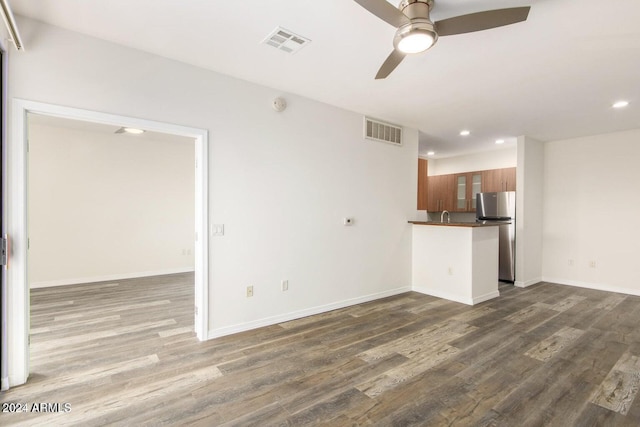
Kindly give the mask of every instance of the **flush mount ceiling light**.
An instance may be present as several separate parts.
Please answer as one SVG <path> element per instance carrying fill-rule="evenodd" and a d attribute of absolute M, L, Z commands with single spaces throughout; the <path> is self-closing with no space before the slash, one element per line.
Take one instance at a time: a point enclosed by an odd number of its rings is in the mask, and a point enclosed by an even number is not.
<path fill-rule="evenodd" d="M 628 101 L 620 100 L 622 101 L 618 101 L 613 104 L 612 107 L 618 109 L 626 107 L 630 104 L 629 103 Z"/>
<path fill-rule="evenodd" d="M 435 152 L 433 151 L 429 151 L 428 153 L 427 151 L 427 156 L 431 156 L 435 155 Z"/>
<path fill-rule="evenodd" d="M 143 134 L 145 131 L 141 129 L 128 127 L 122 127 L 117 130 L 114 133 L 118 134 L 123 133 L 127 133 L 136 135 Z"/>
<path fill-rule="evenodd" d="M 460 133 L 461 136 L 466 136 L 470 135 L 470 131 L 468 130 L 462 130 Z"/>
<path fill-rule="evenodd" d="M 505 142 L 505 140 L 503 139 L 499 139 L 494 142 L 499 145 L 506 143 Z"/>
<path fill-rule="evenodd" d="M 124 130 L 127 133 L 134 134 L 136 135 L 144 133 L 145 131 L 141 129 L 125 127 Z"/>

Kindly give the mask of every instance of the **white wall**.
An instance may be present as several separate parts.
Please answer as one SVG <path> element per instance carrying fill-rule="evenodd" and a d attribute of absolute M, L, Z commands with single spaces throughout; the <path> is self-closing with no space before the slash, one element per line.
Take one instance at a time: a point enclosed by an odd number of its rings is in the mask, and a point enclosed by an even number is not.
<path fill-rule="evenodd" d="M 499 296 L 497 279 L 498 275 L 498 227 L 448 227 L 413 225 L 412 255 L 413 259 L 412 274 L 414 290 L 423 293 L 471 305 L 480 303 Z"/>
<path fill-rule="evenodd" d="M 405 144 L 401 148 L 362 139 L 362 115 L 166 59 L 23 19 L 18 22 L 29 49 L 22 53 L 10 52 L 9 98 L 14 97 L 207 129 L 210 133 L 210 223 L 225 225 L 225 237 L 210 238 L 210 336 L 215 336 L 347 304 L 408 290 L 411 283 L 411 228 L 406 221 L 414 216 L 417 175 L 418 132 L 405 128 Z M 290 106 L 281 114 L 271 109 L 272 98 L 284 95 Z M 344 216 L 354 216 L 356 225 L 347 228 L 341 224 Z M 280 292 L 280 280 L 289 279 L 289 292 Z M 245 295 L 247 285 L 255 286 L 255 296 L 247 299 Z"/>
<path fill-rule="evenodd" d="M 499 149 L 486 152 L 472 154 L 439 159 L 429 159 L 428 164 L 428 176 L 476 171 L 516 167 L 517 163 L 517 147 L 508 147 L 510 148 Z"/>
<path fill-rule="evenodd" d="M 194 261 L 194 141 L 176 136 L 113 134 L 116 127 L 94 131 L 42 124 L 34 117 L 29 122 L 29 262 L 29 279 L 31 288 L 189 271 L 193 271 Z"/>
<path fill-rule="evenodd" d="M 543 213 L 544 206 L 543 191 L 544 143 L 522 136 L 518 140 L 516 190 L 516 286 L 524 287 L 539 283 L 542 279 L 542 235 Z"/>
<path fill-rule="evenodd" d="M 640 129 L 630 131 L 545 143 L 544 195 L 544 245 L 543 274 L 546 281 L 568 284 L 640 295 L 640 269 L 638 265 L 638 243 L 640 239 L 640 228 L 636 227 L 636 221 L 640 216 L 640 200 L 638 189 L 640 181 L 640 169 L 637 164 L 640 157 Z M 595 268 L 588 266 L 591 261 L 595 261 Z"/>

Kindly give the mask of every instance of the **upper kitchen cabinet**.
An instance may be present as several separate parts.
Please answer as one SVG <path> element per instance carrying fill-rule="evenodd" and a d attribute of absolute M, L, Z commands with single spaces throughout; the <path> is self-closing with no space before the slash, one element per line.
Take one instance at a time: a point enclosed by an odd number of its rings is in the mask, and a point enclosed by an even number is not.
<path fill-rule="evenodd" d="M 516 167 L 510 168 L 488 170 L 482 171 L 482 192 L 516 191 Z"/>
<path fill-rule="evenodd" d="M 455 202 L 453 210 L 459 212 L 475 212 L 476 204 L 476 194 L 483 191 L 483 172 L 468 172 L 470 173 L 458 174 L 455 175 Z"/>
<path fill-rule="evenodd" d="M 428 210 L 428 202 L 427 198 L 428 190 L 427 186 L 428 176 L 428 160 L 418 158 L 418 172 L 417 195 L 417 210 Z"/>
<path fill-rule="evenodd" d="M 516 168 L 514 167 L 512 168 L 508 168 L 502 169 L 502 172 L 504 191 L 516 191 Z"/>
<path fill-rule="evenodd" d="M 427 161 L 421 159 L 425 164 L 419 162 L 418 179 L 418 210 L 425 210 L 425 204 L 427 212 L 440 212 L 444 210 L 455 212 L 475 212 L 476 204 L 476 194 L 482 192 L 516 191 L 516 168 L 510 168 L 478 171 L 454 174 L 429 176 L 424 183 L 427 173 Z M 426 196 L 423 190 L 426 186 Z"/>
<path fill-rule="evenodd" d="M 454 175 L 440 175 L 436 176 L 429 176 L 428 180 L 427 201 L 427 211 L 432 212 L 439 212 L 445 210 L 454 210 L 454 201 L 453 199 L 455 183 L 455 179 Z"/>

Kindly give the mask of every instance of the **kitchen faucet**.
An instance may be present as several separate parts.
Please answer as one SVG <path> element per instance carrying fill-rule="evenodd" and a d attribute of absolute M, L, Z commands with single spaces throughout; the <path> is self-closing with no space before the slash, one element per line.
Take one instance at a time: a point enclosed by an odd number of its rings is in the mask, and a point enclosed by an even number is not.
<path fill-rule="evenodd" d="M 441 223 L 445 222 L 444 221 L 444 215 L 446 212 L 447 216 L 447 223 L 450 223 L 450 212 L 446 210 L 444 210 L 441 214 Z"/>

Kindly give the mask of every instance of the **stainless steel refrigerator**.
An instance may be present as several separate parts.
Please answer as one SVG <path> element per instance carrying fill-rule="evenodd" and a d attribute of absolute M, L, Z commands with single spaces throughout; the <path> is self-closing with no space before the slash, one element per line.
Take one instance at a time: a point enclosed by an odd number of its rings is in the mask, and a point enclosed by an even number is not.
<path fill-rule="evenodd" d="M 515 202 L 516 193 L 511 191 L 509 192 L 498 192 L 478 193 L 476 200 L 476 218 L 477 222 L 495 222 L 501 224 L 499 227 L 499 281 L 515 282 L 515 220 L 516 222 Z"/>

